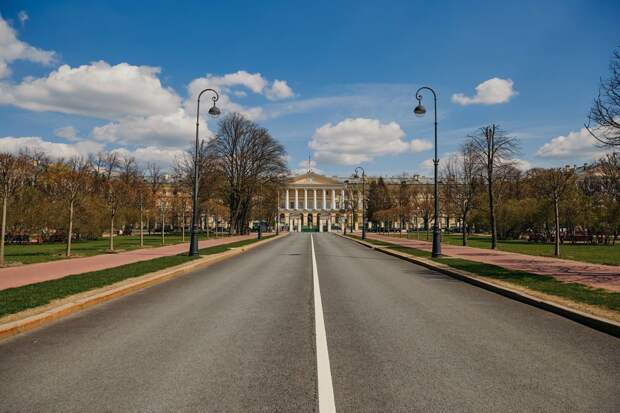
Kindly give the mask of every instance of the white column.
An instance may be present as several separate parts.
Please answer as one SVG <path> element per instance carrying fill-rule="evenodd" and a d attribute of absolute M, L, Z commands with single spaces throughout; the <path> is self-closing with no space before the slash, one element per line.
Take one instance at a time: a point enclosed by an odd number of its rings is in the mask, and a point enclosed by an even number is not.
<path fill-rule="evenodd" d="M 345 191 L 343 188 L 341 191 L 341 197 L 340 208 L 343 209 L 345 208 Z"/>
<path fill-rule="evenodd" d="M 331 225 L 332 217 L 331 214 L 328 218 L 327 225 L 327 232 L 331 232 Z"/>
<path fill-rule="evenodd" d="M 304 209 L 308 210 L 308 204 L 307 189 L 304 189 Z"/>
<path fill-rule="evenodd" d="M 316 189 L 313 190 L 314 198 L 313 202 L 314 210 L 318 209 L 317 208 L 317 193 Z"/>
<path fill-rule="evenodd" d="M 323 232 L 323 218 L 321 215 L 321 219 L 319 221 L 319 232 Z"/>
<path fill-rule="evenodd" d="M 324 189 L 322 190 L 323 194 L 323 210 L 326 210 L 327 209 L 326 198 L 326 189 Z"/>
<path fill-rule="evenodd" d="M 298 232 L 302 232 L 302 219 L 300 216 L 300 219 L 298 221 Z"/>
<path fill-rule="evenodd" d="M 298 190 L 296 189 L 294 189 L 295 193 L 295 205 L 294 205 L 296 210 L 299 209 L 299 203 Z"/>
<path fill-rule="evenodd" d="M 335 210 L 336 208 L 336 204 L 335 193 L 336 195 L 335 189 L 332 189 L 332 195 L 331 193 L 332 199 L 331 201 L 332 205 L 332 210 Z"/>
<path fill-rule="evenodd" d="M 289 190 L 287 187 L 285 197 L 285 209 L 289 210 Z"/>

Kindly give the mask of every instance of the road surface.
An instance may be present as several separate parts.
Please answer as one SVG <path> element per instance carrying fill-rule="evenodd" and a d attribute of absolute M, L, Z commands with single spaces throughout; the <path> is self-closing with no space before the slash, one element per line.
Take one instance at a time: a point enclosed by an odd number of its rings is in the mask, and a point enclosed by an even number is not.
<path fill-rule="evenodd" d="M 619 411 L 620 401 L 620 340 L 542 310 L 534 308 L 369 249 L 334 234 L 299 234 L 280 239 L 218 264 L 72 316 L 47 327 L 0 342 L 0 411 L 107 411 L 308 412 L 335 408 L 338 412 L 485 411 L 581 411 L 594 412 Z M 315 306 L 315 286 L 321 300 L 321 306 Z"/>

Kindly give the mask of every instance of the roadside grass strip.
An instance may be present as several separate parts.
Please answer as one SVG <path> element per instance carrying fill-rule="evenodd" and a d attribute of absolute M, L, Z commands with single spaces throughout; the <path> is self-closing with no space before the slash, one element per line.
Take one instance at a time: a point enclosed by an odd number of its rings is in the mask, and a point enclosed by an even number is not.
<path fill-rule="evenodd" d="M 560 248 L 560 258 L 589 263 L 608 265 L 620 265 L 620 242 L 612 245 L 573 244 L 569 242 L 564 242 Z M 498 240 L 498 250 L 503 251 L 538 256 L 554 257 L 554 243 L 545 243 L 529 242 L 525 240 Z M 491 240 L 490 236 L 480 235 L 472 235 L 468 237 L 468 246 L 476 248 L 491 249 Z M 442 233 L 441 240 L 442 244 L 462 246 L 462 236 L 459 234 L 450 234 Z M 418 238 L 416 232 L 409 232 L 406 236 L 383 234 L 394 237 L 396 239 L 416 239 L 430 241 L 423 236 Z"/>
<path fill-rule="evenodd" d="M 199 256 L 191 257 L 184 254 L 157 258 L 98 271 L 72 275 L 57 279 L 4 290 L 0 291 L 0 317 L 48 304 L 52 301 L 80 293 L 110 285 L 130 278 L 134 278 L 188 262 L 200 258 Z M 250 239 L 231 243 L 200 249 L 201 256 L 217 254 L 231 249 L 245 246 L 257 242 L 257 239 Z M 261 239 L 265 240 L 273 236 L 269 236 Z"/>
<path fill-rule="evenodd" d="M 448 266 L 452 268 L 468 272 L 475 275 L 498 280 L 513 284 L 546 294 L 564 298 L 580 303 L 602 307 L 615 311 L 620 312 L 620 293 L 590 287 L 582 284 L 565 282 L 558 280 L 551 276 L 541 275 L 520 271 L 507 269 L 499 266 L 451 257 L 445 257 L 432 258 L 430 252 L 410 247 L 399 246 L 385 242 L 367 239 L 366 242 L 392 250 L 418 257 L 428 259 Z M 358 235 L 351 238 L 361 239 Z"/>

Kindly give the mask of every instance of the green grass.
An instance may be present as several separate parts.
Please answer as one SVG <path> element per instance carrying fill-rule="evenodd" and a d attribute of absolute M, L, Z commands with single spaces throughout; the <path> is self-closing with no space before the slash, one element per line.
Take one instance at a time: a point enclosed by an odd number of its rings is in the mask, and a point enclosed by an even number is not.
<path fill-rule="evenodd" d="M 125 265 L 104 270 L 72 275 L 63 278 L 4 290 L 0 291 L 0 317 L 47 304 L 54 300 L 59 299 L 108 285 L 127 279 L 140 276 L 194 260 L 199 257 L 190 257 L 183 254 L 179 254 Z M 224 252 L 232 248 L 236 248 L 257 242 L 256 238 L 200 249 L 200 255 L 210 255 Z M 263 237 L 267 239 L 271 237 Z"/>
<path fill-rule="evenodd" d="M 428 258 L 451 267 L 484 277 L 500 280 L 536 291 L 568 299 L 577 302 L 602 307 L 620 312 L 620 293 L 612 292 L 602 289 L 597 289 L 577 283 L 568 283 L 560 281 L 550 276 L 539 275 L 526 272 L 506 269 L 498 266 L 467 260 L 448 257 L 431 258 L 431 253 L 420 249 L 398 246 L 392 244 L 382 243 L 389 249 L 424 258 Z"/>
<path fill-rule="evenodd" d="M 598 264 L 615 265 L 620 265 L 620 242 L 614 246 L 608 245 L 600 245 L 574 244 L 567 243 L 560 246 L 560 258 L 592 263 Z M 535 243 L 522 240 L 500 240 L 498 243 L 498 249 L 502 251 L 518 253 L 539 256 L 554 256 L 554 244 L 549 244 Z M 491 249 L 491 241 L 490 236 L 478 235 L 474 235 L 468 238 L 468 246 L 473 247 Z M 448 234 L 442 233 L 442 243 L 461 246 L 462 244 L 462 238 L 461 234 Z M 411 233 L 407 234 L 407 239 L 417 239 L 417 233 Z M 420 231 L 420 240 L 426 240 L 425 235 L 425 231 Z"/>
<path fill-rule="evenodd" d="M 15 263 L 30 264 L 65 259 L 66 244 L 62 243 L 45 243 L 47 244 L 21 245 L 5 245 L 5 259 L 7 263 Z M 100 238 L 96 240 L 82 241 L 76 241 L 72 243 L 72 256 L 91 256 L 106 253 L 109 242 L 109 238 Z M 116 251 L 126 251 L 140 248 L 139 234 L 129 236 L 118 236 L 114 238 L 114 246 Z M 144 235 L 144 243 L 145 247 L 157 247 L 162 246 L 160 235 Z M 166 235 L 165 240 L 165 245 L 171 245 L 183 242 L 181 235 Z M 185 240 L 189 243 L 189 234 L 186 234 Z M 200 240 L 207 239 L 203 234 Z"/>

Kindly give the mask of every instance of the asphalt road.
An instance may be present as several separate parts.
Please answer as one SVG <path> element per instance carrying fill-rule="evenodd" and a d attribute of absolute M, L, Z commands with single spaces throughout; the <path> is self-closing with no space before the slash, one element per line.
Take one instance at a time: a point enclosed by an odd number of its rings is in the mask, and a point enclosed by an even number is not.
<path fill-rule="evenodd" d="M 318 410 L 317 374 L 327 366 L 318 360 L 315 316 L 311 234 L 293 234 L 229 260 L 83 312 L 46 327 L 0 342 L 0 411 L 116 411 L 301 412 Z M 616 412 L 620 410 L 620 340 L 551 314 L 382 254 L 331 234 L 313 234 L 329 361 L 328 366 L 337 412 L 484 411 Z"/>

